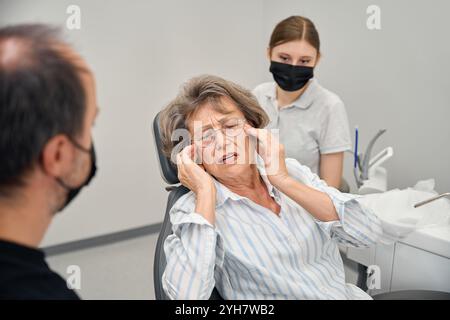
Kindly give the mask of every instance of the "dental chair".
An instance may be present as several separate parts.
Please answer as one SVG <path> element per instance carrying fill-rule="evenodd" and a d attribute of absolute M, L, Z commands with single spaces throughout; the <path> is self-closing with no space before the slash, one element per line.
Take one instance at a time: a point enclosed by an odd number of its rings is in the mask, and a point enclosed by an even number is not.
<path fill-rule="evenodd" d="M 190 191 L 180 183 L 177 174 L 177 169 L 167 157 L 162 152 L 162 148 L 161 137 L 159 127 L 159 112 L 153 121 L 153 133 L 159 161 L 161 174 L 163 179 L 169 186 L 165 187 L 169 193 L 162 227 L 158 237 L 155 253 L 154 262 L 154 278 L 155 296 L 156 300 L 169 300 L 164 291 L 162 285 L 162 278 L 166 265 L 166 259 L 163 247 L 165 240 L 172 232 L 172 226 L 170 220 L 169 212 L 172 207 L 180 197 Z M 389 300 L 404 299 L 408 300 L 421 299 L 431 300 L 438 299 L 450 300 L 450 293 L 432 291 L 418 290 L 406 290 L 404 291 L 390 292 L 372 296 L 376 300 Z M 367 267 L 360 264 L 358 267 L 358 275 L 357 286 L 367 292 Z M 216 288 L 214 288 L 209 300 L 223 300 Z"/>

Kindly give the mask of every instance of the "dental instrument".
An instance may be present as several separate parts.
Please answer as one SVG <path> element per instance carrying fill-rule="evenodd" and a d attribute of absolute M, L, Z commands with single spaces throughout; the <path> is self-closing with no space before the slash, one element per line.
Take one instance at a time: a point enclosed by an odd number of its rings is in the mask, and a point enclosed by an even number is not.
<path fill-rule="evenodd" d="M 433 201 L 437 200 L 441 198 L 450 196 L 450 192 L 447 192 L 433 197 L 428 199 L 415 204 L 414 207 L 415 208 L 417 208 Z"/>

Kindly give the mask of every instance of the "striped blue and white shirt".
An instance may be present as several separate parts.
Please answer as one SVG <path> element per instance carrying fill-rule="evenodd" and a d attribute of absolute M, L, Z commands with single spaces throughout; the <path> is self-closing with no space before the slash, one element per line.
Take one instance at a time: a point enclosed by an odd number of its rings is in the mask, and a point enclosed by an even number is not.
<path fill-rule="evenodd" d="M 164 246 L 167 264 L 162 280 L 164 290 L 170 299 L 208 299 L 215 286 L 223 299 L 370 299 L 369 295 L 354 285 L 346 283 L 343 264 L 338 247 L 338 243 L 355 247 L 366 247 L 374 245 L 382 232 L 380 221 L 372 211 L 358 202 L 358 196 L 339 192 L 334 188 L 330 187 L 307 167 L 300 164 L 295 159 L 287 159 L 286 164 L 290 175 L 299 181 L 328 194 L 332 200 L 340 220 L 325 222 L 317 220 L 298 204 L 272 186 L 266 176 L 263 167 L 259 161 L 258 169 L 271 195 L 282 209 L 278 215 L 246 198 L 233 193 L 225 186 L 215 180 L 217 192 L 215 213 L 216 217 L 215 227 L 200 214 L 195 212 L 195 196 L 191 191 L 179 199 L 170 211 L 170 217 L 174 232 L 167 237 Z"/>

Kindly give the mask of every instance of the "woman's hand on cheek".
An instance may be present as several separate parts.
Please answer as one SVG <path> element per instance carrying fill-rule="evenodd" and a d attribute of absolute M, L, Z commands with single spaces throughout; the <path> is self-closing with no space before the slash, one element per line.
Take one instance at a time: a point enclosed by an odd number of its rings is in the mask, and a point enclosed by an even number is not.
<path fill-rule="evenodd" d="M 178 177 L 181 183 L 192 191 L 197 195 L 200 193 L 215 193 L 215 186 L 212 178 L 202 167 L 202 166 L 194 162 L 195 149 L 195 145 L 189 145 L 182 150 L 177 156 Z"/>
<path fill-rule="evenodd" d="M 257 151 L 263 160 L 264 162 L 267 176 L 272 185 L 279 188 L 284 181 L 289 177 L 285 162 L 285 154 L 284 147 L 275 136 L 271 134 L 271 132 L 265 129 L 258 129 L 246 124 L 244 127 L 245 132 L 251 137 L 257 138 Z"/>

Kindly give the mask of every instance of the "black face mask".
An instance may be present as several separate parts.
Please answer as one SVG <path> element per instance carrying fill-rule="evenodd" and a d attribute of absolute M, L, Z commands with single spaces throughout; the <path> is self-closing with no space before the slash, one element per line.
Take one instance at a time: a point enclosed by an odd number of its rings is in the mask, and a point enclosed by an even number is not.
<path fill-rule="evenodd" d="M 304 87 L 311 78 L 313 78 L 314 67 L 298 66 L 271 61 L 270 71 L 273 75 L 275 81 L 283 90 L 288 91 L 295 91 L 300 89 Z"/>
<path fill-rule="evenodd" d="M 68 186 L 59 178 L 57 178 L 58 183 L 64 188 L 68 191 L 67 197 L 65 203 L 59 211 L 63 210 L 63 209 L 69 205 L 74 198 L 78 195 L 82 188 L 88 185 L 96 174 L 97 167 L 96 166 L 96 157 L 95 150 L 93 142 L 91 148 L 89 149 L 84 148 L 74 141 L 72 141 L 73 145 L 77 148 L 82 151 L 90 154 L 91 160 L 91 169 L 89 174 L 84 183 L 78 187 L 74 188 Z"/>

